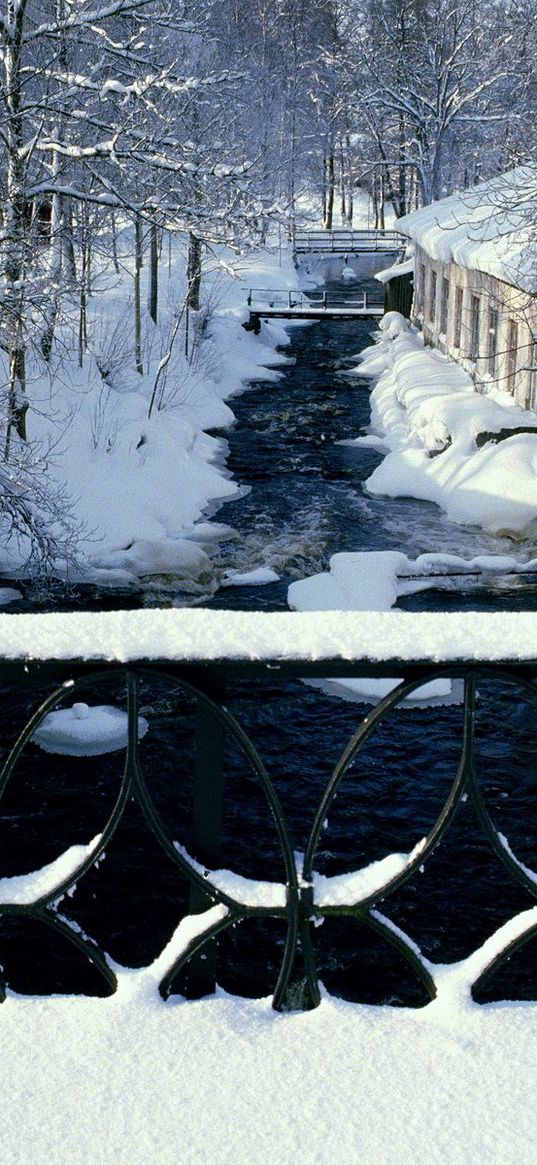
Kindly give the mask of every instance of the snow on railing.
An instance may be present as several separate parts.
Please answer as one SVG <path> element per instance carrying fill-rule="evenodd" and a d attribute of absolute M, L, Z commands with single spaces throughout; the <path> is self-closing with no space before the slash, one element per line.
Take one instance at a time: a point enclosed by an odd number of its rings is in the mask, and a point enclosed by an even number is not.
<path fill-rule="evenodd" d="M 72 944 L 99 973 L 105 994 L 116 990 L 120 969 L 90 933 L 84 913 L 77 917 L 78 887 L 92 877 L 121 833 L 122 822 L 134 803 L 148 832 L 190 890 L 190 902 L 178 909 L 174 937 L 145 971 L 165 999 L 174 991 L 194 998 L 213 990 L 218 976 L 216 939 L 244 920 L 279 919 L 287 935 L 274 985 L 273 1006 L 317 1006 L 321 996 L 315 951 L 318 925 L 334 916 L 352 920 L 398 953 L 428 999 L 445 989 L 447 970 L 432 963 L 389 914 L 395 892 L 420 875 L 461 810 L 470 802 L 480 828 L 499 870 L 533 902 L 537 897 L 537 871 L 503 824 L 500 832 L 489 796 L 490 763 L 482 765 L 474 738 L 482 684 L 499 683 L 501 693 L 515 688 L 514 716 L 525 706 L 532 725 L 537 697 L 532 679 L 537 673 L 537 618 L 530 614 L 426 614 L 359 612 L 269 613 L 182 610 L 0 616 L 0 656 L 3 661 L 4 707 L 11 710 L 2 738 L 15 737 L 0 775 L 0 793 L 9 795 L 5 821 L 13 820 L 13 798 L 21 772 L 26 800 L 16 814 L 18 837 L 33 836 L 33 812 L 43 787 L 64 799 L 72 818 L 48 832 L 47 858 L 27 873 L 0 868 L 0 912 L 4 932 L 9 918 L 49 925 L 59 945 Z M 327 826 L 344 783 L 358 789 L 367 765 L 368 741 L 382 734 L 389 719 L 422 684 L 446 676 L 460 679 L 458 756 L 432 821 L 409 849 L 389 853 L 379 835 L 377 856 L 337 875 L 322 869 Z M 298 677 L 317 680 L 363 675 L 404 677 L 403 681 L 364 716 L 326 780 L 324 791 L 312 795 L 312 822 L 302 853 L 296 852 L 288 809 L 284 810 L 273 778 L 255 745 L 256 729 L 246 731 L 224 701 L 224 689 L 247 680 L 248 696 L 263 708 L 263 688 Z M 34 740 L 37 729 L 52 711 L 77 701 L 111 683 L 129 718 L 122 774 L 115 776 L 116 791 L 95 803 L 99 828 L 84 832 L 75 810 L 81 763 L 91 766 L 99 789 L 102 756 L 61 758 L 54 781 Z M 246 766 L 272 818 L 282 875 L 256 879 L 229 864 L 221 834 L 225 803 L 224 764 Z M 537 934 L 537 907 L 518 912 L 496 932 L 492 927 L 481 954 L 456 965 L 456 987 L 478 996 L 511 956 Z M 160 741 L 162 729 L 152 737 L 151 716 L 160 705 L 170 730 L 180 732 L 172 753 L 182 789 L 187 764 L 192 764 L 193 781 L 187 844 L 162 797 L 164 773 L 157 762 L 158 779 L 145 775 L 148 757 Z M 286 772 L 295 739 L 279 722 L 276 766 Z M 432 777 L 443 743 L 432 713 L 426 734 Z M 346 703 L 333 700 L 330 722 L 335 731 Z M 359 811 L 346 818 L 350 835 L 364 826 Z M 9 987 L 9 941 L 0 950 Z M 525 801 L 524 829 L 532 829 L 532 802 Z M 121 851 L 130 874 L 137 855 Z M 140 704 L 150 726 L 141 739 Z M 267 843 L 256 831 L 255 848 L 263 855 Z M 187 720 L 194 735 L 193 762 L 187 736 Z M 307 757 L 301 752 L 300 766 L 307 777 Z M 23 715 L 19 688 L 29 703 Z M 505 760 L 508 738 L 498 754 Z M 43 682 L 53 687 L 43 699 Z M 460 852 L 452 872 L 459 875 Z M 105 895 L 114 892 L 114 874 Z M 31 698 L 33 680 L 40 696 Z"/>
<path fill-rule="evenodd" d="M 418 614 L 400 611 L 370 611 L 252 612 L 191 609 L 152 609 L 123 611 L 0 615 L 0 661 L 54 661 L 122 663 L 147 660 L 197 664 L 258 663 L 271 667 L 287 662 L 303 667 L 334 663 L 354 669 L 366 669 L 382 674 L 382 664 L 398 665 L 398 674 L 404 674 L 407 664 L 450 664 L 475 661 L 492 664 L 537 664 L 537 619 L 534 613 L 447 612 Z"/>

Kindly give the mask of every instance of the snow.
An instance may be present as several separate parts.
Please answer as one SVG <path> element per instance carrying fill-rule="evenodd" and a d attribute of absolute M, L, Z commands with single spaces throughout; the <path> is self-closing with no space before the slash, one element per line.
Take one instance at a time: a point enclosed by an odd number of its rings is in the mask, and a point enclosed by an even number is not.
<path fill-rule="evenodd" d="M 117 707 L 106 705 L 89 707 L 86 703 L 80 702 L 75 704 L 69 709 L 61 709 L 49 713 L 32 735 L 31 740 L 46 752 L 50 753 L 77 756 L 95 756 L 126 748 L 128 737 L 128 714 Z M 144 717 L 138 717 L 138 738 L 141 739 L 147 732 L 149 726 Z"/>
<path fill-rule="evenodd" d="M 457 661 L 525 662 L 537 660 L 537 625 L 534 613 L 506 612 L 416 613 L 393 611 L 356 611 L 253 612 L 183 609 L 144 609 L 128 611 L 0 615 L 0 656 L 8 660 L 108 661 L 116 664 L 147 660 L 175 662 L 280 661 L 319 663 L 330 660 L 349 664 L 430 661 L 432 666 Z"/>
<path fill-rule="evenodd" d="M 350 873 L 328 877 L 314 872 L 313 880 L 315 904 L 321 907 L 344 905 L 355 905 L 376 894 L 390 882 L 404 872 L 421 856 L 426 840 L 422 839 L 409 854 L 394 853 L 371 863 L 363 869 Z"/>
<path fill-rule="evenodd" d="M 164 1004 L 158 993 L 158 985 L 192 943 L 228 918 L 228 906 L 221 904 L 182 920 L 152 964 L 135 970 L 109 963 L 117 977 L 117 993 L 107 998 L 18 996 L 10 990 L 1 1010 L 4 1081 L 4 1114 L 1 1137 L 2 1159 L 12 1165 L 84 1165 L 89 1159 L 103 1165 L 172 1165 L 179 1158 L 188 1165 L 208 1162 L 286 1165 L 298 1158 L 307 1165 L 331 1165 L 335 1160 L 380 1165 L 468 1165 L 468 1161 L 534 1165 L 533 1094 L 537 1069 L 536 1004 L 511 1002 L 479 1006 L 471 1000 L 471 986 L 500 953 L 537 926 L 537 907 L 524 910 L 504 924 L 462 962 L 437 965 L 422 957 L 416 944 L 377 909 L 372 915 L 420 957 L 437 988 L 437 998 L 421 1009 L 356 1005 L 330 996 L 323 988 L 321 1005 L 312 1012 L 274 1013 L 270 999 L 248 1000 L 222 992 L 192 1003 L 174 995 Z M 421 856 L 423 840 L 408 854 L 390 855 L 360 872 L 333 878 L 315 877 L 317 904 L 334 905 L 371 894 Z M 99 836 L 86 846 L 74 846 L 43 871 L 0 882 L 0 902 L 28 906 L 71 876 L 100 843 Z M 239 892 L 246 881 L 222 870 L 211 874 Z"/>
<path fill-rule="evenodd" d="M 80 576 L 104 584 L 132 585 L 146 577 L 182 584 L 184 592 L 196 594 L 216 586 L 211 560 L 212 542 L 207 519 L 220 503 L 242 495 L 225 466 L 225 443 L 205 431 L 228 428 L 235 418 L 226 401 L 252 380 L 276 380 L 287 358 L 275 349 L 288 345 L 289 335 L 278 321 L 263 323 L 259 337 L 245 331 L 247 289 L 254 284 L 295 288 L 298 277 L 290 254 L 268 248 L 241 260 L 221 249 L 203 274 L 204 297 L 215 302 L 207 313 L 191 313 L 189 357 L 184 356 L 184 328 L 178 333 L 169 362 L 167 356 L 185 289 L 185 258 L 180 240 L 172 238 L 169 267 L 160 265 L 159 321 L 156 327 L 146 315 L 143 320 L 144 375 L 136 372 L 131 342 L 132 236 L 126 227 L 119 237 L 121 274 L 100 266 L 97 253 L 94 264 L 95 293 L 89 301 L 89 349 L 82 369 L 65 354 L 72 346 L 72 319 L 58 325 L 58 340 L 48 374 L 39 364 L 28 366 L 29 436 L 46 461 L 48 479 L 67 494 L 74 524 L 82 528 L 75 539 Z M 11 576 L 26 570 L 28 547 L 23 539 L 2 540 L 0 572 Z M 62 577 L 67 567 L 58 559 L 55 571 Z M 76 581 L 77 572 L 70 568 L 70 579 Z"/>
<path fill-rule="evenodd" d="M 58 887 L 71 879 L 98 847 L 101 840 L 100 833 L 87 845 L 74 845 L 52 862 L 34 872 L 0 879 L 0 904 L 5 905 L 31 905 L 48 896 Z"/>
<path fill-rule="evenodd" d="M 282 908 L 286 906 L 287 894 L 285 884 L 245 878 L 233 871 L 225 869 L 209 870 L 194 859 L 180 843 L 175 842 L 174 846 L 177 851 L 191 867 L 207 879 L 208 883 L 242 906 L 269 908 Z"/>
<path fill-rule="evenodd" d="M 437 967 L 423 959 L 438 988 L 438 998 L 420 1011 L 352 1005 L 324 994 L 315 1012 L 275 1014 L 268 999 L 249 1001 L 224 994 L 192 1003 L 175 996 L 165 1005 L 158 995 L 158 983 L 197 936 L 228 919 L 228 908 L 221 904 L 180 923 L 160 956 L 146 969 L 115 968 L 119 989 L 112 998 L 22 998 L 10 992 L 0 1011 L 4 1081 L 4 1113 L 0 1143 L 5 1165 L 123 1165 L 228 1164 L 271 1165 L 331 1165 L 337 1159 L 355 1165 L 466 1165 L 473 1163 L 535 1165 L 534 1082 L 537 1073 L 536 1004 L 508 1003 L 479 1007 L 471 1001 L 470 986 L 502 949 L 537 925 L 537 908 L 521 912 L 461 963 Z M 183 610 L 0 616 L 0 654 L 7 659 L 217 661 L 222 660 L 375 661 L 428 659 L 439 664 L 459 659 L 537 660 L 535 615 L 477 614 L 410 615 L 388 609 L 403 587 L 401 575 L 409 572 L 421 578 L 464 562 L 455 556 L 423 555 L 413 563 L 395 551 L 379 555 L 336 555 L 322 581 L 302 580 L 317 603 L 328 591 L 337 608 L 268 614 Z M 208 376 L 196 393 L 196 423 L 186 424 L 184 413 L 158 415 L 149 427 L 128 388 L 115 410 L 121 435 L 114 450 L 88 452 L 84 402 L 71 427 L 69 451 L 57 467 L 77 496 L 86 497 L 87 553 L 95 577 L 126 581 L 146 572 L 181 572 L 194 581 L 209 568 L 213 527 L 203 519 L 208 504 L 236 490 L 221 470 L 221 449 L 202 429 L 232 420 L 222 397 L 260 373 L 259 352 L 272 363 L 278 328 L 255 340 L 240 330 L 240 311 L 225 308 L 214 324 L 217 355 L 234 336 L 238 344 L 214 394 Z M 421 841 L 410 854 L 388 854 L 365 869 L 331 878 L 315 874 L 316 903 L 358 902 L 419 859 Z M 100 838 L 72 847 L 41 871 L 0 881 L 0 903 L 31 905 L 71 877 L 100 844 Z M 447 436 L 461 440 L 454 409 L 415 412 L 410 383 L 403 407 L 394 391 L 383 415 L 393 419 L 402 448 L 408 437 L 407 414 L 415 416 L 414 447 L 437 451 Z M 203 871 L 210 882 L 242 904 L 283 906 L 286 887 L 277 883 L 256 883 L 229 870 Z M 514 559 L 478 556 L 464 565 L 478 570 L 511 569 Z M 402 347 L 414 337 L 392 321 L 389 343 Z M 376 346 L 377 369 L 389 367 Z M 452 446 L 428 462 L 441 463 Z M 79 725 L 93 718 L 74 714 Z"/>
<path fill-rule="evenodd" d="M 532 293 L 537 291 L 534 255 L 534 226 L 537 201 L 535 166 L 529 165 L 519 167 L 488 181 L 424 207 L 398 220 L 398 229 L 409 236 L 435 260 L 455 263 L 462 267 L 478 270 Z"/>
<path fill-rule="evenodd" d="M 535 1165 L 534 1082 L 537 1070 L 536 1005 L 521 1003 L 476 1006 L 468 997 L 468 964 L 438 969 L 439 998 L 422 1010 L 357 1006 L 324 994 L 320 1007 L 313 1012 L 276 1014 L 267 1000 L 251 1001 L 224 995 L 188 1003 L 175 998 L 165 1005 L 156 995 L 156 982 L 196 933 L 225 917 L 225 907 L 219 907 L 185 922 L 173 938 L 164 958 L 142 971 L 119 970 L 119 991 L 109 999 L 8 997 L 1 1010 L 4 1077 L 3 1160 L 10 1165 L 81 1165 L 89 1160 L 105 1165 L 174 1165 L 178 1158 L 186 1165 L 209 1161 L 222 1165 L 287 1165 L 297 1159 L 308 1165 L 328 1165 L 341 1160 L 353 1165 L 466 1165 L 473 1163 Z M 528 927 L 530 920 L 523 916 L 518 926 Z"/>
<path fill-rule="evenodd" d="M 280 576 L 275 571 L 270 568 L 260 567 L 248 572 L 243 573 L 237 572 L 232 572 L 226 575 L 220 585 L 224 587 L 235 586 L 248 586 L 267 585 L 279 581 Z"/>
<path fill-rule="evenodd" d="M 397 576 L 409 572 L 411 565 L 406 555 L 394 551 L 374 552 L 339 553 L 330 558 L 330 571 L 293 582 L 288 589 L 288 604 L 297 611 L 389 611 L 404 588 L 398 586 Z M 392 679 L 373 679 L 369 677 L 355 680 L 336 679 L 322 682 L 322 689 L 350 698 L 379 700 L 393 691 L 399 681 Z M 451 682 L 443 679 L 423 685 L 410 694 L 405 702 L 435 700 L 451 695 Z"/>
<path fill-rule="evenodd" d="M 405 275 L 414 273 L 415 262 L 414 255 L 376 273 L 374 278 L 383 284 L 389 283 L 392 279 Z"/>
<path fill-rule="evenodd" d="M 366 482 L 366 488 L 372 495 L 389 497 L 408 496 L 437 503 L 454 523 L 479 526 L 490 533 L 517 536 L 537 519 L 537 434 L 521 432 L 495 442 L 490 436 L 516 428 L 535 429 L 535 415 L 514 405 L 511 398 L 504 393 L 478 394 L 468 373 L 448 357 L 423 346 L 420 335 L 397 313 L 391 312 L 381 322 L 382 329 L 377 343 L 363 353 L 363 360 L 354 371 L 359 375 L 379 379 L 371 395 L 371 426 L 391 450 Z"/>

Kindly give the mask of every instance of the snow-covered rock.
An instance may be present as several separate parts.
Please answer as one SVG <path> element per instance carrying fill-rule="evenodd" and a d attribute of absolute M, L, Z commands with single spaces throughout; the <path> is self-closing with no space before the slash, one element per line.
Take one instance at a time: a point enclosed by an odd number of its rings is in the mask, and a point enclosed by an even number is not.
<path fill-rule="evenodd" d="M 225 576 L 221 584 L 224 587 L 269 585 L 278 581 L 280 577 L 275 571 L 270 568 L 264 568 L 260 567 L 251 571 L 243 573 L 236 573 L 232 572 Z"/>

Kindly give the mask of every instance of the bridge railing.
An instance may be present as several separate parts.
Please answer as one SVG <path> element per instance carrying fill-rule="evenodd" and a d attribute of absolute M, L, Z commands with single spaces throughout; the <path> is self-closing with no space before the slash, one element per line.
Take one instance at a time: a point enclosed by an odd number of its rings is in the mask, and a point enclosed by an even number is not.
<path fill-rule="evenodd" d="M 294 250 L 297 254 L 310 252 L 347 253 L 369 251 L 397 251 L 406 247 L 408 243 L 408 238 L 400 232 L 393 229 L 375 230 L 365 229 L 357 230 L 340 228 L 332 230 L 306 230 L 296 229 L 294 235 Z"/>
<path fill-rule="evenodd" d="M 484 759 L 477 735 L 483 688 L 498 684 L 502 702 L 513 689 L 512 716 L 523 729 L 524 749 L 535 757 L 537 634 L 535 615 L 366 613 L 337 612 L 265 614 L 169 610 L 80 615 L 0 616 L 4 719 L 1 736 L 6 755 L 0 777 L 0 827 L 16 832 L 16 845 L 2 849 L 0 876 L 1 958 L 4 980 L 10 985 L 10 922 L 47 930 L 58 948 L 72 947 L 96 972 L 105 995 L 116 989 L 118 968 L 99 939 L 101 911 L 108 910 L 123 860 L 127 882 L 132 879 L 142 827 L 152 839 L 149 883 L 159 852 L 190 888 L 190 904 L 178 905 L 174 936 L 147 969 L 163 999 L 176 991 L 194 998 L 212 991 L 218 976 L 218 943 L 240 923 L 277 921 L 285 930 L 284 945 L 275 947 L 274 1007 L 313 1007 L 321 1001 L 316 949 L 320 924 L 346 918 L 397 954 L 429 1000 L 438 988 L 434 963 L 423 956 L 414 938 L 392 920 L 390 905 L 400 889 L 417 884 L 468 804 L 474 813 L 473 848 L 457 851 L 441 875 L 452 896 L 461 892 L 461 864 L 468 860 L 467 881 L 473 877 L 472 854 L 488 846 L 504 884 L 518 888 L 529 908 L 516 910 L 467 960 L 471 989 L 476 997 L 537 934 L 537 862 L 518 856 L 512 836 L 507 837 L 497 821 L 499 770 L 510 770 L 510 795 L 516 803 L 517 780 L 507 740 L 497 741 Z M 387 757 L 365 755 L 370 741 L 383 734 L 390 715 L 418 715 L 402 711 L 426 682 L 457 680 L 458 747 L 451 742 L 453 772 L 427 827 L 418 823 L 416 843 L 407 853 L 388 854 L 379 835 L 376 859 L 339 876 L 323 874 L 326 827 L 346 784 L 358 791 L 373 764 L 386 765 L 386 782 L 395 780 Z M 303 854 L 297 855 L 289 813 L 281 798 L 274 770 L 263 761 L 258 727 L 245 726 L 228 705 L 225 692 L 240 684 L 249 709 L 257 691 L 260 720 L 264 717 L 264 690 L 292 681 L 285 703 L 296 699 L 296 680 L 332 683 L 345 679 L 390 677 L 392 689 L 365 713 L 358 704 L 350 738 L 306 810 L 309 821 Z M 55 764 L 35 746 L 34 735 L 47 715 L 98 693 L 99 701 L 110 683 L 129 720 L 114 784 L 103 754 L 72 758 L 67 747 Z M 272 822 L 281 873 L 258 880 L 228 867 L 221 825 L 233 769 L 245 765 Z M 141 739 L 139 714 L 164 717 L 174 726 L 184 699 L 190 708 L 194 744 L 182 731 L 180 748 L 163 740 L 161 724 L 152 747 L 163 741 L 164 759 L 150 777 L 147 771 L 152 729 Z M 277 771 L 289 771 L 293 747 L 300 749 L 301 797 L 308 786 L 308 762 L 300 735 L 289 733 L 279 723 L 271 758 Z M 430 771 L 421 776 L 424 784 L 442 784 L 436 769 L 445 744 L 445 724 L 435 728 L 437 710 L 422 729 L 430 755 Z M 173 807 L 192 765 L 189 837 L 179 834 Z M 83 776 L 88 782 L 93 813 L 90 842 L 77 816 Z M 534 794 L 521 800 L 521 824 L 536 846 L 537 808 Z M 354 853 L 372 805 L 345 812 Z M 45 835 L 48 862 L 35 838 L 42 799 L 49 799 L 52 818 Z M 142 825 L 128 828 L 103 890 L 102 871 L 134 808 Z M 334 732 L 349 703 L 334 699 L 326 730 Z M 84 913 L 77 914 L 79 895 L 87 908 L 98 894 L 94 935 Z M 263 856 L 266 844 L 254 817 L 254 848 Z M 159 894 L 155 894 L 152 920 L 159 934 Z M 12 799 L 18 782 L 23 783 L 23 809 Z M 162 788 L 174 779 L 174 794 L 166 801 Z M 442 919 L 433 903 L 433 926 L 442 927 Z M 512 805 L 507 820 L 517 824 Z M 233 805 L 240 818 L 246 807 Z M 27 861 L 35 846 L 36 862 Z"/>
<path fill-rule="evenodd" d="M 297 309 L 342 307 L 351 309 L 364 310 L 368 308 L 384 306 L 384 298 L 382 292 L 375 294 L 365 291 L 359 294 L 351 294 L 345 295 L 312 290 L 306 292 L 297 290 L 277 289 L 249 288 L 247 295 L 247 305 L 254 311 L 259 308 L 266 307 L 271 309 L 282 308 L 289 310 Z"/>

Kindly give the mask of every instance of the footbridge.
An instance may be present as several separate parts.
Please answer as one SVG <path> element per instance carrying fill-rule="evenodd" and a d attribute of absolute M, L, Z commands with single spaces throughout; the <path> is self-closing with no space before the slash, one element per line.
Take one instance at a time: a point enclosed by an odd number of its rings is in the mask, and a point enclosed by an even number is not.
<path fill-rule="evenodd" d="M 372 295 L 365 292 L 353 297 L 346 297 L 329 294 L 323 291 L 305 291 L 253 288 L 248 291 L 247 304 L 250 310 L 249 321 L 242 326 L 258 335 L 262 319 L 274 318 L 304 320 L 345 320 L 370 318 L 379 319 L 385 312 L 383 293 Z"/>
<path fill-rule="evenodd" d="M 295 256 L 320 254 L 318 255 L 340 254 L 344 255 L 372 253 L 378 252 L 391 253 L 402 251 L 406 248 L 408 241 L 407 237 L 397 230 L 375 229 L 360 229 L 308 230 L 296 229 L 293 238 L 293 248 Z"/>

